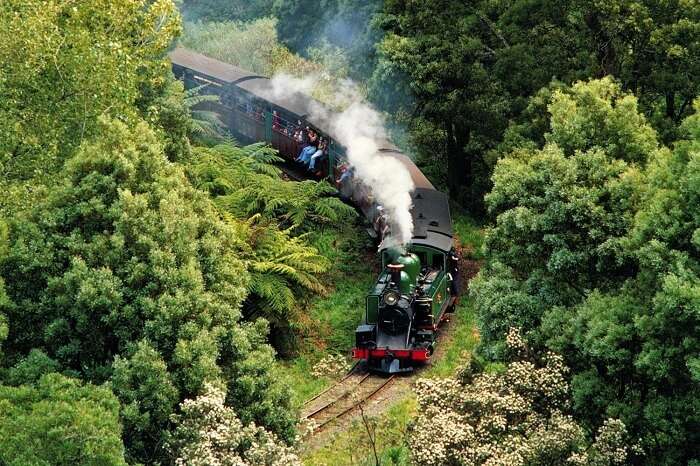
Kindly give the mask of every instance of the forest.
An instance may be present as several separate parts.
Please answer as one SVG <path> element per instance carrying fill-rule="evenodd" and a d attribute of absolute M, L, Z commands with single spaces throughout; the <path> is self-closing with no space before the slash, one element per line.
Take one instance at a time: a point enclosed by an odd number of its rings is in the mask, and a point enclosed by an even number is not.
<path fill-rule="evenodd" d="M 97 465 L 259 466 L 316 465 L 475 465 L 700 466 L 700 3 L 690 0 L 7 0 L 0 6 L 0 466 Z M 327 105 L 342 107 L 346 88 L 381 114 L 391 139 L 450 200 L 453 224 L 470 280 L 429 367 L 401 379 L 394 398 L 319 440 L 300 416 L 305 401 L 322 393 L 346 373 L 368 290 L 378 275 L 377 246 L 365 232 L 368 222 L 326 180 L 292 180 L 283 172 L 281 155 L 263 141 L 245 145 L 226 132 L 226 123 L 206 105 L 219 100 L 205 87 L 189 89 L 174 76 L 168 53 L 181 46 L 263 76 L 315 77 L 311 96 Z"/>

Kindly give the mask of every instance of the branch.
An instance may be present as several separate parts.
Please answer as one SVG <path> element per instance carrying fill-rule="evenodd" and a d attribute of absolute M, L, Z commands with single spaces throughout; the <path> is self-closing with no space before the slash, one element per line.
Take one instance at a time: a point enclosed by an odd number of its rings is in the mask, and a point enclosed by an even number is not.
<path fill-rule="evenodd" d="M 685 99 L 681 106 L 677 115 L 674 119 L 677 123 L 678 122 L 680 121 L 687 106 L 692 102 L 692 98 L 688 97 L 690 98 Z"/>
<path fill-rule="evenodd" d="M 509 48 L 510 46 L 501 32 L 489 18 L 480 11 L 476 9 L 476 13 L 482 20 L 491 30 L 502 42 L 506 48 Z"/>
<path fill-rule="evenodd" d="M 381 466 L 379 458 L 377 453 L 376 446 L 376 435 L 373 435 L 374 430 L 370 428 L 369 422 L 365 414 L 364 409 L 364 402 L 361 402 L 359 405 L 361 416 L 370 441 L 375 459 L 375 466 Z"/>

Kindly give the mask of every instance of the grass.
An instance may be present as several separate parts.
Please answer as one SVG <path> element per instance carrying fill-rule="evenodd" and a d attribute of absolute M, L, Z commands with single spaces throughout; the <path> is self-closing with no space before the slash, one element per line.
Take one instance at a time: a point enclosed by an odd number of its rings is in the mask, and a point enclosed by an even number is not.
<path fill-rule="evenodd" d="M 326 388 L 332 382 L 330 378 L 322 377 L 315 377 L 311 375 L 311 371 L 315 362 L 318 360 L 318 355 L 301 355 L 289 361 L 281 361 L 277 368 L 279 378 L 283 380 L 291 389 L 292 399 L 292 405 L 295 409 L 299 409 L 305 401 Z"/>
<path fill-rule="evenodd" d="M 463 245 L 468 245 L 472 252 L 472 258 L 476 260 L 480 260 L 484 258 L 483 246 L 484 240 L 484 234 L 483 225 L 468 215 L 459 211 L 453 214 L 453 228 L 456 235 Z"/>
<path fill-rule="evenodd" d="M 308 314 L 315 328 L 311 347 L 338 354 L 347 354 L 354 344 L 354 332 L 363 317 L 366 293 L 376 277 L 374 247 L 361 229 L 361 222 L 335 230 L 329 229 L 310 235 L 311 242 L 332 264 L 327 281 L 332 291 L 326 296 L 316 296 L 307 303 Z M 308 343 L 305 348 L 310 349 Z"/>
<path fill-rule="evenodd" d="M 393 465 L 400 466 L 408 466 L 409 462 L 409 454 L 405 441 L 408 427 L 416 412 L 416 401 L 414 397 L 407 397 L 392 407 L 381 416 L 368 418 L 370 425 L 376 433 L 376 445 L 381 464 L 385 466 Z M 306 455 L 303 459 L 304 465 L 313 466 L 372 466 L 376 464 L 366 428 L 359 417 L 347 430 L 338 435 L 330 442 L 321 448 Z"/>
<path fill-rule="evenodd" d="M 316 377 L 311 374 L 312 368 L 325 355 L 330 353 L 348 356 L 354 342 L 354 333 L 363 316 L 365 296 L 376 276 L 373 246 L 362 230 L 362 223 L 350 221 L 339 228 L 326 228 L 309 233 L 309 241 L 333 264 L 324 281 L 330 291 L 326 296 L 316 296 L 303 300 L 300 304 L 305 310 L 306 321 L 300 324 L 297 337 L 297 355 L 291 360 L 281 362 L 278 369 L 279 375 L 292 389 L 292 404 L 297 407 L 332 383 L 332 379 L 327 377 Z"/>
<path fill-rule="evenodd" d="M 441 353 L 441 357 L 433 362 L 424 375 L 427 377 L 448 377 L 454 375 L 457 371 L 469 358 L 479 340 L 478 333 L 475 326 L 475 313 L 473 299 L 466 297 L 465 296 L 457 307 L 456 311 L 452 317 L 454 329 L 448 340 L 441 343 L 446 346 Z"/>

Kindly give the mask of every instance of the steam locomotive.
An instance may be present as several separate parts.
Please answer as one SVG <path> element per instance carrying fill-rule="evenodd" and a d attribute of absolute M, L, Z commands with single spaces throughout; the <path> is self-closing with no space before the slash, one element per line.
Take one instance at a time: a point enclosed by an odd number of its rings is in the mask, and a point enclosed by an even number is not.
<path fill-rule="evenodd" d="M 412 196 L 413 236 L 405 251 L 396 251 L 389 235 L 379 246 L 383 271 L 367 296 L 363 319 L 356 331 L 356 344 L 352 351 L 353 358 L 366 360 L 371 368 L 385 372 L 409 371 L 416 365 L 429 360 L 435 347 L 438 327 L 455 305 L 459 295 L 459 266 L 454 244 L 448 197 L 435 188 L 409 157 L 388 141 L 379 144 L 381 154 L 395 159 L 407 169 L 415 187 Z M 317 121 L 312 113 L 311 98 L 302 94 L 280 96 L 275 92 L 269 79 L 183 48 L 177 48 L 169 54 L 175 76 L 183 80 L 188 88 L 206 85 L 208 94 L 218 94 L 220 102 L 205 102 L 200 105 L 219 114 L 229 131 L 239 140 L 246 143 L 264 141 L 276 148 L 281 156 L 293 161 L 301 148 L 286 128 L 292 123 L 301 122 L 312 127 L 329 142 L 329 155 L 321 166 L 321 177 L 335 182 L 347 162 L 344 148 L 335 138 L 327 121 Z M 377 205 L 367 198 L 371 194 L 366 190 L 356 190 L 350 199 L 373 225 L 378 217 Z"/>
<path fill-rule="evenodd" d="M 460 292 L 459 258 L 454 248 L 448 199 L 446 195 L 434 189 L 418 188 L 413 192 L 413 208 L 414 234 L 407 251 L 398 251 L 389 245 L 380 245 L 383 271 L 367 297 L 364 322 L 356 328 L 356 345 L 352 352 L 353 358 L 366 360 L 371 369 L 391 373 L 410 371 L 415 365 L 424 363 L 430 359 L 435 347 L 438 328 L 448 313 L 453 312 Z"/>

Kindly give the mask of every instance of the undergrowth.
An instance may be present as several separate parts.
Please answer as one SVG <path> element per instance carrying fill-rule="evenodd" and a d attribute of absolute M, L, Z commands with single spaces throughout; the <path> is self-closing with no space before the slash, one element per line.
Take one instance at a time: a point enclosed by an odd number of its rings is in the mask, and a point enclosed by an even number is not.
<path fill-rule="evenodd" d="M 403 399 L 386 411 L 382 416 L 368 417 L 369 424 L 376 434 L 376 443 L 380 464 L 384 466 L 406 466 L 410 465 L 408 449 L 405 445 L 407 430 L 416 411 L 416 400 L 412 396 Z M 336 435 L 334 439 L 316 451 L 310 452 L 303 458 L 304 465 L 313 466 L 374 466 L 376 463 L 365 425 L 359 416 L 347 430 Z"/>
<path fill-rule="evenodd" d="M 293 389 L 293 405 L 298 407 L 306 400 L 322 390 L 332 382 L 331 377 L 315 377 L 311 375 L 312 368 L 326 354 L 337 354 L 349 357 L 349 352 L 354 343 L 354 332 L 363 315 L 365 303 L 365 296 L 377 273 L 376 266 L 375 247 L 362 229 L 362 222 L 359 218 L 356 221 L 334 227 L 327 226 L 309 234 L 308 240 L 332 265 L 327 275 L 322 279 L 326 288 L 330 290 L 325 296 L 315 296 L 301 300 L 298 304 L 303 310 L 296 314 L 305 316 L 304 320 L 296 324 L 296 341 L 297 353 L 293 359 L 281 362 L 280 374 Z"/>

